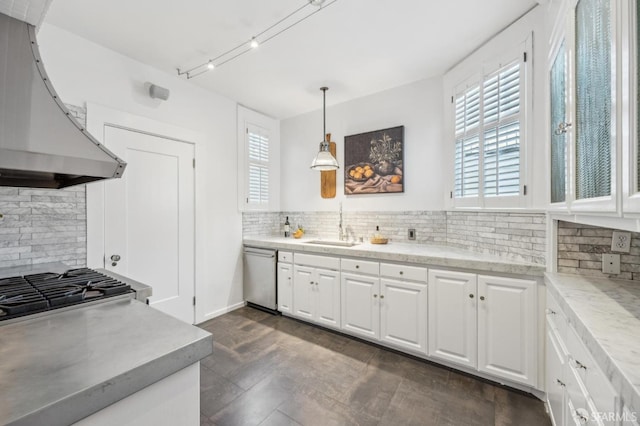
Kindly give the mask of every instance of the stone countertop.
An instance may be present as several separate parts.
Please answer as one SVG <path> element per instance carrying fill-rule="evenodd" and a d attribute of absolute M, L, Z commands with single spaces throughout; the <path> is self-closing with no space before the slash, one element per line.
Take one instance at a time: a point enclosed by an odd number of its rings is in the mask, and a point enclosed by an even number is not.
<path fill-rule="evenodd" d="M 547 288 L 557 301 L 569 321 L 626 405 L 631 409 L 636 410 L 640 409 L 640 283 L 636 282 L 558 273 L 546 273 L 545 278 Z"/>
<path fill-rule="evenodd" d="M 542 276 L 546 269 L 544 265 L 513 261 L 493 255 L 479 253 L 453 247 L 422 244 L 396 243 L 392 241 L 385 245 L 373 244 L 366 242 L 350 247 L 339 247 L 311 244 L 307 242 L 319 238 L 308 238 L 296 239 L 280 237 L 255 237 L 243 239 L 244 246 L 251 246 L 316 254 L 320 254 L 366 258 L 388 261 L 410 263 L 490 272 L 537 276 Z"/>
<path fill-rule="evenodd" d="M 212 336 L 199 328 L 189 325 L 133 299 L 121 299 L 61 312 L 0 326 L 0 424 L 23 425 L 41 424 L 54 425 L 65 425 L 73 423 L 170 375 L 208 356 L 212 351 Z"/>

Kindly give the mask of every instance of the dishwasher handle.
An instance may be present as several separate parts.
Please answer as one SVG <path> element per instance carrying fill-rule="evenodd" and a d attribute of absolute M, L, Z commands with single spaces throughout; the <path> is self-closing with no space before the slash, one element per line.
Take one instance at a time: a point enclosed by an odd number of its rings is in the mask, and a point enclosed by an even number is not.
<path fill-rule="evenodd" d="M 276 254 L 276 252 L 272 250 L 255 249 L 249 248 L 245 248 L 244 250 L 244 254 L 268 258 L 274 258 Z"/>

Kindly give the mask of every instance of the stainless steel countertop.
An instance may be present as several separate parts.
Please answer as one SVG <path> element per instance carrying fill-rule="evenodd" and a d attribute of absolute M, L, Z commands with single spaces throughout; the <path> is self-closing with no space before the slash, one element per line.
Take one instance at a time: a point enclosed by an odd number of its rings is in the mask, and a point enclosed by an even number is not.
<path fill-rule="evenodd" d="M 547 268 L 543 265 L 534 264 L 510 260 L 494 255 L 479 253 L 452 247 L 427 244 L 414 244 L 390 242 L 386 245 L 372 244 L 365 242 L 349 247 L 340 247 L 310 244 L 308 242 L 311 238 L 298 239 L 278 237 L 252 237 L 243 239 L 244 246 L 249 246 L 318 254 L 365 258 L 383 261 L 410 263 L 478 271 L 535 276 L 542 277 Z"/>
<path fill-rule="evenodd" d="M 71 424 L 176 372 L 212 354 L 212 335 L 198 328 L 182 322 L 133 299 L 123 299 L 61 312 L 54 311 L 49 315 L 6 325 L 0 327 L 0 424 L 25 425 L 41 424 L 54 425 Z"/>

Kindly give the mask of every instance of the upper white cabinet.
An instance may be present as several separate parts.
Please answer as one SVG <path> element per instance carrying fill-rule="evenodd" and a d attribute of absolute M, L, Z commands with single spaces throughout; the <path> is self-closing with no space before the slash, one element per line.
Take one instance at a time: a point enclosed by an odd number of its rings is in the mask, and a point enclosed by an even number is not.
<path fill-rule="evenodd" d="M 567 0 L 554 34 L 549 61 L 550 125 L 550 202 L 552 209 L 561 209 L 573 212 L 618 212 L 618 177 L 621 172 L 617 161 L 622 136 L 620 132 L 623 112 L 619 101 L 624 97 L 618 88 L 622 72 L 620 68 L 618 51 L 620 41 L 615 37 L 617 0 Z"/>

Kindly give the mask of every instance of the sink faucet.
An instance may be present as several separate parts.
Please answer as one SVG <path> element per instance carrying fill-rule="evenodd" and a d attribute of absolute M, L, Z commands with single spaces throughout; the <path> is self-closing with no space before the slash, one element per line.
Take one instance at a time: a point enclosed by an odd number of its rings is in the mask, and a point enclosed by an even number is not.
<path fill-rule="evenodd" d="M 342 206 L 342 202 L 340 202 L 339 205 L 339 235 L 338 237 L 340 241 L 343 241 L 345 237 L 345 235 L 343 229 L 343 223 Z"/>

